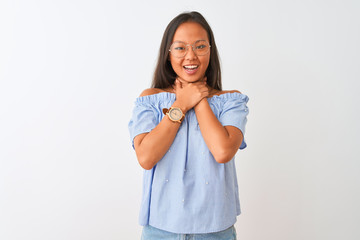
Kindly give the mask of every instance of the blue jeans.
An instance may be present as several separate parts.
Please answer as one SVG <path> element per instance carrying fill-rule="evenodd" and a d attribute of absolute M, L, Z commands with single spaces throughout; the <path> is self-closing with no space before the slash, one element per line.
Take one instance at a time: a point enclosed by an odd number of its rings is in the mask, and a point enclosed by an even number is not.
<path fill-rule="evenodd" d="M 141 239 L 142 240 L 236 240 L 236 231 L 233 225 L 229 228 L 225 230 L 218 232 L 202 234 L 181 234 L 173 233 L 161 230 L 157 228 L 153 227 L 149 225 L 147 225 L 143 227 L 143 229 Z"/>

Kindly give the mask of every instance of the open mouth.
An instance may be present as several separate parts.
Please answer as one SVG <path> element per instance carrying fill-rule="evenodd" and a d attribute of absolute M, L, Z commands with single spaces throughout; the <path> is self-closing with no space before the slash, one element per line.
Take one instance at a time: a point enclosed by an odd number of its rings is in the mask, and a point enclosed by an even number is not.
<path fill-rule="evenodd" d="M 183 67 L 185 68 L 183 69 L 191 71 L 195 70 L 200 66 L 196 65 L 188 65 Z"/>

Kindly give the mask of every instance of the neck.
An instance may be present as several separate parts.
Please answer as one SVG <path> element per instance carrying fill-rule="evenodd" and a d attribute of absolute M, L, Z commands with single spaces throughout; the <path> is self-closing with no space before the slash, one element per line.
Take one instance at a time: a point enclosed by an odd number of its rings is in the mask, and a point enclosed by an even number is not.
<path fill-rule="evenodd" d="M 183 87 L 188 85 L 190 82 L 185 81 L 182 79 L 178 78 L 181 83 Z M 203 81 L 203 78 L 200 79 L 196 81 L 192 82 L 190 83 L 193 83 L 199 82 Z"/>
<path fill-rule="evenodd" d="M 219 91 L 216 90 L 211 88 L 210 86 L 206 85 L 208 87 L 210 96 L 215 93 Z M 179 78 L 180 83 L 181 81 L 182 87 L 183 87 L 187 86 L 189 83 L 190 85 L 190 83 L 183 80 Z M 168 91 L 174 93 L 175 93 L 175 90 L 173 85 Z M 201 79 L 194 82 L 190 82 L 193 83 L 204 81 L 205 80 Z"/>

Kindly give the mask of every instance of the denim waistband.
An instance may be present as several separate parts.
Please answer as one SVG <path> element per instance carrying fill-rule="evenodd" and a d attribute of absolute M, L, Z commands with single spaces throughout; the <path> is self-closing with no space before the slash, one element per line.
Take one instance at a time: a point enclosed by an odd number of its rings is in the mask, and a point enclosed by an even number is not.
<path fill-rule="evenodd" d="M 229 228 L 222 231 L 210 233 L 200 234 L 185 234 L 173 233 L 169 232 L 153 227 L 149 225 L 147 225 L 143 227 L 143 229 L 141 239 L 142 240 L 216 240 L 236 240 L 236 231 L 234 226 L 229 227 Z"/>

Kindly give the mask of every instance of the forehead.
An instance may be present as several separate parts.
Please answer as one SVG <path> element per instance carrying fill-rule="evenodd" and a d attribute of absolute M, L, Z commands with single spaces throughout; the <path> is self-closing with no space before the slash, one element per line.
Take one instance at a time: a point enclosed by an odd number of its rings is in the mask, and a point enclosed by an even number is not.
<path fill-rule="evenodd" d="M 180 41 L 188 43 L 192 43 L 198 40 L 205 40 L 209 41 L 208 36 L 206 31 L 199 23 L 193 22 L 186 22 L 179 25 L 179 26 L 175 32 L 172 43 L 173 42 L 178 41 Z"/>

